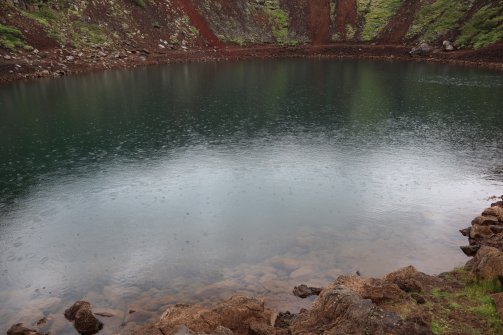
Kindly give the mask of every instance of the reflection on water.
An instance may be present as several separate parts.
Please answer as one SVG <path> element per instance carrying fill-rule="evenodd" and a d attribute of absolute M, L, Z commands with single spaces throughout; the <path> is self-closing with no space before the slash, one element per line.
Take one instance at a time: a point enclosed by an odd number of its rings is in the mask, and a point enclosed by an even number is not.
<path fill-rule="evenodd" d="M 0 88 L 0 316 L 0 329 L 20 320 L 31 324 L 43 315 L 50 316 L 50 328 L 59 335 L 74 332 L 60 315 L 75 299 L 85 298 L 99 309 L 115 314 L 104 331 L 111 335 L 125 323 L 128 327 L 156 317 L 167 304 L 199 301 L 206 303 L 238 293 L 268 295 L 271 307 L 295 309 L 307 304 L 288 294 L 296 284 L 324 285 L 339 274 L 359 271 L 366 275 L 379 275 L 410 263 L 427 272 L 441 272 L 466 261 L 456 246 L 465 243 L 457 231 L 484 207 L 488 196 L 501 193 L 503 152 L 502 75 L 441 65 L 320 60 L 281 60 L 200 64 L 181 64 L 11 85 Z"/>

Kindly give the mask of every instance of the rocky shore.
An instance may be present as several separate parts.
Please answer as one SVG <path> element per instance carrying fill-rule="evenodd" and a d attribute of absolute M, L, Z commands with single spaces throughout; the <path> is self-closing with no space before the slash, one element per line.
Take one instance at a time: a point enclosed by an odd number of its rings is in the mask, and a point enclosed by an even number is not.
<path fill-rule="evenodd" d="M 215 61 L 223 61 L 256 58 L 264 59 L 271 58 L 336 58 L 369 59 L 389 61 L 406 61 L 450 64 L 499 70 L 503 70 L 503 44 L 499 44 L 478 50 L 461 50 L 448 52 L 442 51 L 441 44 L 437 48 L 431 47 L 427 53 L 419 54 L 410 51 L 415 50 L 412 46 L 346 43 L 335 43 L 326 45 L 280 46 L 269 46 L 265 45 L 241 48 L 237 46 L 228 46 L 209 48 L 179 48 L 162 51 L 145 48 L 127 48 L 113 49 L 100 46 L 84 48 L 72 48 L 58 47 L 42 51 L 35 49 L 31 51 L 19 50 L 13 51 L 0 49 L 0 83 L 6 83 L 15 81 L 49 77 L 58 77 L 114 69 L 132 68 L 149 65 L 196 61 L 200 62 Z"/>
<path fill-rule="evenodd" d="M 464 267 L 434 276 L 421 273 L 411 266 L 400 269 L 381 278 L 364 278 L 357 274 L 340 276 L 333 282 L 322 289 L 303 284 L 293 288 L 292 294 L 304 299 L 312 295 L 318 296 L 309 309 L 301 309 L 299 313 L 269 309 L 261 298 L 242 295 L 237 295 L 211 306 L 176 304 L 169 306 L 162 314 L 157 322 L 144 324 L 138 323 L 131 327 L 124 327 L 120 333 L 136 335 L 199 334 L 253 334 L 257 335 L 310 334 L 399 334 L 407 335 L 446 334 L 503 334 L 503 228 L 503 195 L 500 201 L 495 202 L 472 221 L 472 227 L 460 231 L 469 238 L 469 246 L 460 248 L 471 258 Z M 97 334 L 103 329 L 103 322 L 99 320 L 115 317 L 114 313 L 99 311 L 93 312 L 91 304 L 85 301 L 79 301 L 65 311 L 65 317 L 80 334 Z M 31 328 L 18 323 L 7 330 L 7 335 L 42 334 L 46 320 L 41 319 Z M 128 314 L 135 314 L 135 310 L 130 310 Z"/>

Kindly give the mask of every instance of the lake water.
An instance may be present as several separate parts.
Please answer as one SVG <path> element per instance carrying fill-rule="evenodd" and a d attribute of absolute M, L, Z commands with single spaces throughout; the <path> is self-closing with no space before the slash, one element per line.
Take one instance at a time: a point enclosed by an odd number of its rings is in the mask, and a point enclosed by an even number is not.
<path fill-rule="evenodd" d="M 60 314 L 77 299 L 88 299 L 96 310 L 110 310 L 117 316 L 106 320 L 105 335 L 158 317 L 162 308 L 171 303 L 213 302 L 238 292 L 267 296 L 270 307 L 294 310 L 307 304 L 289 294 L 295 284 L 325 285 L 339 275 L 359 271 L 364 275 L 379 276 L 409 263 L 430 274 L 446 271 L 468 260 L 457 247 L 467 242 L 458 232 L 489 203 L 488 196 L 503 194 L 503 74 L 442 65 L 339 60 L 289 60 L 256 60 L 222 63 L 178 64 L 0 86 L 0 333 L 16 322 L 31 324 L 45 315 L 49 320 L 48 328 L 58 334 L 75 334 Z"/>

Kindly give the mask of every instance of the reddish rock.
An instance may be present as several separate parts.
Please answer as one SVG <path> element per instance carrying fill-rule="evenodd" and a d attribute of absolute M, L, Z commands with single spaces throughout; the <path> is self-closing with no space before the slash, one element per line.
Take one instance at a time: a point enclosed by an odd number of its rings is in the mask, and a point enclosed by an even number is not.
<path fill-rule="evenodd" d="M 465 267 L 468 271 L 472 272 L 477 278 L 487 280 L 497 280 L 501 276 L 503 276 L 503 252 L 494 247 L 482 246 L 477 252 L 474 258 L 467 263 Z"/>
<path fill-rule="evenodd" d="M 306 298 L 313 295 L 319 295 L 322 289 L 321 288 L 309 287 L 304 284 L 302 284 L 298 286 L 295 286 L 292 293 L 296 296 L 302 298 Z"/>
<path fill-rule="evenodd" d="M 493 217 L 497 218 L 500 222 L 503 222 L 503 208 L 499 206 L 491 206 L 483 211 L 482 215 L 485 216 L 489 217 Z"/>
<path fill-rule="evenodd" d="M 368 299 L 364 299 L 355 292 L 344 286 L 334 283 L 323 290 L 320 295 L 314 303 L 312 309 L 298 315 L 292 322 L 291 330 L 293 334 L 359 334 L 420 335 L 428 335 L 433 334 L 428 326 L 402 320 L 396 313 L 386 311 L 380 308 Z"/>
<path fill-rule="evenodd" d="M 493 216 L 479 216 L 472 220 L 472 226 L 476 225 L 485 226 L 494 225 L 498 225 L 499 221 L 497 217 Z"/>
<path fill-rule="evenodd" d="M 395 284 L 381 279 L 369 278 L 365 278 L 357 276 L 340 276 L 334 283 L 338 285 L 343 285 L 358 294 L 365 299 L 369 299 L 374 303 L 378 305 L 387 302 L 402 302 L 408 299 L 407 295 Z"/>
<path fill-rule="evenodd" d="M 271 320 L 272 312 L 264 307 L 264 303 L 262 300 L 238 295 L 233 297 L 226 301 L 218 304 L 213 309 L 195 305 L 176 305 L 167 309 L 156 324 L 144 327 L 134 334 L 150 335 L 162 333 L 163 334 L 173 334 L 179 327 L 184 326 L 191 332 L 198 333 L 215 334 L 218 330 L 222 335 L 226 335 L 223 330 L 227 329 L 235 334 L 254 334 L 263 335 L 274 334 L 274 329 L 271 325 Z"/>
<path fill-rule="evenodd" d="M 420 273 L 412 266 L 408 266 L 391 273 L 390 273 L 384 277 L 384 280 L 395 284 L 402 290 L 406 292 L 415 292 L 420 293 L 423 289 L 419 276 L 427 276 Z"/>

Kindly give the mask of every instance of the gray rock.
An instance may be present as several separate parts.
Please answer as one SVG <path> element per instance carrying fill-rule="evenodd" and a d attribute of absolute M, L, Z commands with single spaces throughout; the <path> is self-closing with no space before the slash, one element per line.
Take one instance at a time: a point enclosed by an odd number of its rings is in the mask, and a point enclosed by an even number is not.
<path fill-rule="evenodd" d="M 454 47 L 451 43 L 450 41 L 446 40 L 444 40 L 442 44 L 443 46 L 443 50 L 447 52 L 454 51 Z"/>
<path fill-rule="evenodd" d="M 430 55 L 433 51 L 433 49 L 429 44 L 425 43 L 421 43 L 419 46 L 412 48 L 412 49 L 409 53 L 410 55 L 415 56 L 415 55 L 420 56 L 426 56 Z"/>

